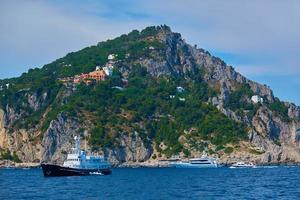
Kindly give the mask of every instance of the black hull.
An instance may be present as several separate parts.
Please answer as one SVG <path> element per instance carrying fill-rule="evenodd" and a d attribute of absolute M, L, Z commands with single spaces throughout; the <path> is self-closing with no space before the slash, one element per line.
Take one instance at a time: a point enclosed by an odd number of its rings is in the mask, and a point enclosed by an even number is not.
<path fill-rule="evenodd" d="M 80 169 L 65 167 L 57 165 L 49 164 L 41 164 L 42 169 L 45 177 L 49 177 L 66 176 L 83 176 L 92 175 L 93 173 L 97 174 L 97 173 L 105 175 L 108 175 L 112 173 L 112 172 L 111 168 L 103 169 Z"/>

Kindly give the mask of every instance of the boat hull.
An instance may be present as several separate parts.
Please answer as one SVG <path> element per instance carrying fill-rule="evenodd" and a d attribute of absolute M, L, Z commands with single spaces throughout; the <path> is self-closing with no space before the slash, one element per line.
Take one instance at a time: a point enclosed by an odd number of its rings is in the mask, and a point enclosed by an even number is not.
<path fill-rule="evenodd" d="M 182 168 L 216 168 L 219 166 L 216 164 L 198 164 L 182 163 L 173 163 L 169 165 L 171 166 L 169 167 Z"/>
<path fill-rule="evenodd" d="M 239 169 L 248 168 L 256 168 L 256 166 L 248 165 L 246 166 L 231 166 L 228 168 L 235 169 L 241 168 Z"/>
<path fill-rule="evenodd" d="M 66 176 L 84 176 L 96 174 L 108 175 L 112 173 L 112 172 L 111 168 L 99 169 L 81 169 L 65 167 L 57 165 L 49 164 L 41 164 L 42 169 L 45 177 L 49 177 Z"/>

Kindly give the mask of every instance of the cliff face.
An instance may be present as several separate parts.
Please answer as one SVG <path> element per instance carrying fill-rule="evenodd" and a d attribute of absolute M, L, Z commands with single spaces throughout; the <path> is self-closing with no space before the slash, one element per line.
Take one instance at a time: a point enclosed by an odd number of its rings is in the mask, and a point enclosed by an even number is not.
<path fill-rule="evenodd" d="M 13 130 L 14 131 L 9 130 L 10 126 L 9 125 L 13 122 L 14 116 L 8 116 L 9 114 L 16 113 L 11 109 L 10 108 L 8 113 L 6 113 L 2 110 L 0 110 L 0 149 L 5 150 L 9 150 L 9 152 L 15 152 L 20 159 L 25 162 L 40 162 L 42 153 L 41 152 L 43 148 L 39 140 L 39 136 L 40 132 L 41 131 L 32 129 L 28 130 L 23 129 Z"/>
<path fill-rule="evenodd" d="M 120 139 L 119 138 L 120 145 L 119 147 L 108 149 L 105 150 L 105 155 L 107 155 L 109 159 L 110 162 L 115 165 L 125 164 L 126 165 L 138 165 L 138 163 L 144 162 L 148 160 L 152 154 L 153 150 L 151 145 L 144 144 L 144 143 L 139 136 L 137 132 L 136 132 L 128 134 L 122 135 Z"/>
<path fill-rule="evenodd" d="M 115 64 L 123 77 L 127 77 L 136 65 L 144 67 L 151 76 L 156 78 L 163 77 L 182 78 L 193 83 L 196 74 L 200 71 L 203 77 L 203 81 L 216 90 L 216 95 L 208 99 L 207 103 L 211 104 L 229 118 L 244 124 L 248 127 L 248 139 L 241 142 L 235 146 L 232 153 L 217 152 L 211 153 L 225 163 L 240 160 L 250 160 L 260 162 L 300 162 L 300 108 L 291 103 L 277 104 L 287 111 L 286 116 L 275 109 L 278 101 L 274 96 L 272 90 L 268 87 L 247 79 L 220 59 L 212 56 L 203 49 L 198 49 L 188 44 L 182 39 L 180 34 L 171 32 L 170 28 L 163 26 L 155 28 L 157 32 L 153 35 L 145 37 L 147 41 L 158 41 L 163 44 L 165 48 L 159 50 L 154 48 L 145 55 L 129 61 L 125 59 L 119 61 Z M 17 101 L 23 101 L 22 104 L 27 105 L 32 111 L 31 113 L 23 109 L 18 109 L 5 102 L 0 111 L 0 151 L 8 150 L 15 153 L 23 162 L 45 162 L 62 163 L 73 142 L 72 138 L 79 134 L 84 138 L 88 138 L 94 125 L 93 118 L 87 118 L 83 121 L 76 117 L 57 111 L 52 119 L 48 115 L 58 105 L 65 105 L 76 89 L 68 86 L 60 88 L 55 97 L 51 97 L 51 91 L 21 91 Z M 108 146 L 98 149 L 99 152 L 105 154 L 114 165 L 144 163 L 157 158 L 150 158 L 157 152 L 153 141 L 147 141 L 136 131 L 120 129 L 116 138 L 116 145 Z M 242 107 L 238 108 L 232 106 L 232 94 L 239 91 L 242 86 L 250 87 L 248 93 L 258 95 L 264 99 L 264 103 L 255 105 L 251 115 L 247 114 L 251 110 Z M 30 123 L 30 127 L 22 128 L 15 126 L 21 119 L 28 118 L 36 113 L 41 113 L 35 123 Z M 243 104 L 253 105 L 249 96 L 242 94 L 238 100 Z M 199 155 L 199 151 L 190 148 L 191 156 Z M 50 119 L 49 125 L 44 130 L 43 123 Z M 183 146 L 190 146 L 183 141 Z M 87 149 L 93 149 L 88 144 Z"/>
<path fill-rule="evenodd" d="M 72 138 L 74 138 L 78 132 L 80 125 L 78 122 L 72 119 L 68 118 L 62 113 L 63 114 L 59 114 L 57 118 L 50 123 L 49 127 L 44 134 L 44 136 L 42 142 L 44 149 L 43 147 L 42 160 L 45 161 L 49 161 L 53 163 L 62 163 L 63 160 L 66 159 L 66 153 L 70 150 L 72 146 L 71 144 Z"/>

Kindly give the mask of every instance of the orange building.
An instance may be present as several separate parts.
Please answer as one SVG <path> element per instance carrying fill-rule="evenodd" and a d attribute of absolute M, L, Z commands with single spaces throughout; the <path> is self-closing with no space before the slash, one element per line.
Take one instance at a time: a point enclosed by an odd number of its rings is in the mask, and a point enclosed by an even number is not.
<path fill-rule="evenodd" d="M 106 76 L 106 73 L 102 70 L 97 70 L 92 72 L 91 71 L 88 75 L 88 78 L 91 79 L 97 80 L 95 81 L 97 82 L 105 80 Z"/>
<path fill-rule="evenodd" d="M 75 75 L 74 77 L 69 77 L 58 79 L 61 81 L 65 84 L 67 84 L 69 82 L 73 82 L 73 84 L 81 84 L 79 83 L 84 82 L 86 84 L 90 84 L 90 83 L 103 81 L 105 80 L 107 76 L 104 70 L 101 70 L 96 68 L 96 70 L 92 72 L 88 73 L 83 73 L 79 75 Z"/>

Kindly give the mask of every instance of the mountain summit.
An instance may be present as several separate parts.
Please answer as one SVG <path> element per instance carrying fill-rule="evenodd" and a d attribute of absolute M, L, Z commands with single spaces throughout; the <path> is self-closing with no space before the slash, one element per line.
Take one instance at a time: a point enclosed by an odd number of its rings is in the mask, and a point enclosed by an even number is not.
<path fill-rule="evenodd" d="M 0 148 L 1 158 L 21 162 L 52 162 L 61 163 L 75 135 L 80 135 L 85 141 L 89 150 L 105 154 L 114 165 L 154 165 L 158 160 L 177 155 L 184 157 L 199 156 L 204 150 L 224 163 L 230 163 L 239 160 L 255 161 L 260 163 L 277 162 L 300 162 L 300 108 L 293 104 L 279 101 L 268 86 L 250 81 L 220 59 L 213 56 L 208 52 L 186 43 L 179 33 L 174 33 L 167 25 L 148 27 L 141 31 L 135 30 L 112 40 L 108 40 L 72 53 L 40 68 L 32 69 L 17 78 L 0 80 Z"/>

